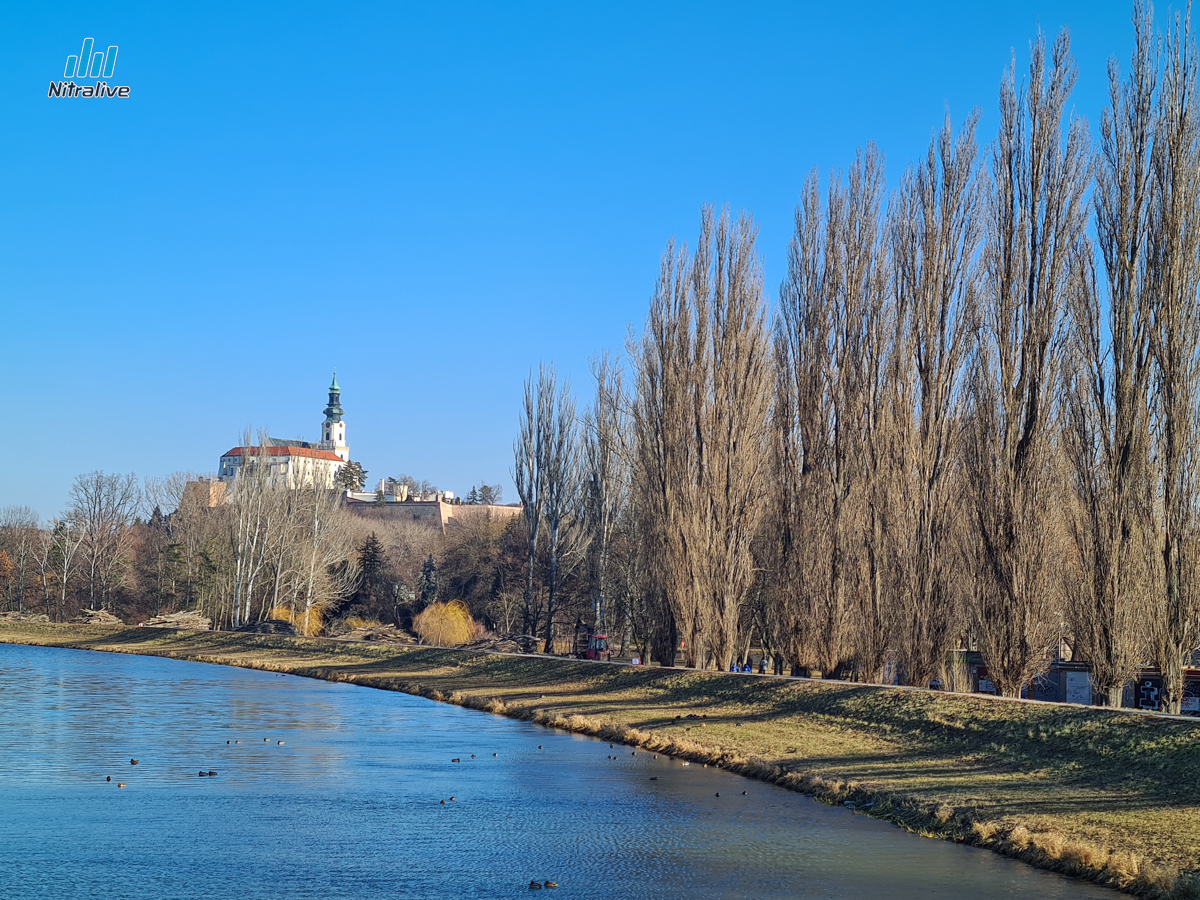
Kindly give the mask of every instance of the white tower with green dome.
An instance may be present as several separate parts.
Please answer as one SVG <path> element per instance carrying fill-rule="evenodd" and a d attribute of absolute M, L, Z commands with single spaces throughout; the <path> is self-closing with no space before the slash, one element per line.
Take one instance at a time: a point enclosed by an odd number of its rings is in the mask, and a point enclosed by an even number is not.
<path fill-rule="evenodd" d="M 347 463 L 350 459 L 349 448 L 346 442 L 346 427 L 343 417 L 343 410 L 340 404 L 340 388 L 337 382 L 335 370 L 332 382 L 329 388 L 329 397 L 328 404 L 324 411 L 325 417 L 321 427 L 321 441 L 319 445 L 320 449 L 331 451 Z"/>

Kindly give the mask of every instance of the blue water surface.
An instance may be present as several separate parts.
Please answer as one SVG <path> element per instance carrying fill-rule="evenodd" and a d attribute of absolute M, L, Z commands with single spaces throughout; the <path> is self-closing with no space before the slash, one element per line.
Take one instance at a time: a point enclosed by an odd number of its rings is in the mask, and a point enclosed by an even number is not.
<path fill-rule="evenodd" d="M 380 690 L 183 661 L 0 644 L 0 898 L 151 900 L 163 898 L 492 898 L 528 896 L 530 880 L 559 882 L 551 898 L 837 898 L 841 900 L 917 900 L 922 897 L 1093 899 L 1119 895 L 973 849 L 919 838 L 883 823 L 728 773 L 458 707 Z"/>

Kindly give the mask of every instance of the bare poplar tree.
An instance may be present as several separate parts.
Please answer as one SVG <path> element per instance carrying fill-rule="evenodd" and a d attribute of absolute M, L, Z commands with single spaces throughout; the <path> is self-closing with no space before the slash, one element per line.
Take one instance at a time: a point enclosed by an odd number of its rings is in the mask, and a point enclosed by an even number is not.
<path fill-rule="evenodd" d="M 523 630 L 527 635 L 532 631 L 533 587 L 536 561 L 546 498 L 546 473 L 543 466 L 546 445 L 549 440 L 547 431 L 553 405 L 555 376 L 552 369 L 543 364 L 539 368 L 538 380 L 534 382 L 532 372 L 525 382 L 523 404 L 518 437 L 514 445 L 514 465 L 512 477 L 521 502 L 527 540 L 526 583 L 524 593 Z"/>
<path fill-rule="evenodd" d="M 654 656 L 665 665 L 674 665 L 675 648 L 682 641 L 684 666 L 698 667 L 705 649 L 705 631 L 684 533 L 686 494 L 693 486 L 689 476 L 692 450 L 688 428 L 689 383 L 693 369 L 690 300 L 691 263 L 686 247 L 677 249 L 672 240 L 662 256 L 659 275 L 644 331 L 638 341 L 630 340 L 630 353 L 637 375 L 637 391 L 633 414 L 636 455 L 636 519 L 643 537 L 643 555 L 646 571 L 655 573 L 648 579 L 649 606 L 659 623 L 654 634 Z"/>
<path fill-rule="evenodd" d="M 975 261 L 982 232 L 982 191 L 977 171 L 976 114 L 971 114 L 955 138 L 948 118 L 932 139 L 925 158 L 905 175 L 895 200 L 891 226 L 895 298 L 900 332 L 896 344 L 900 356 L 895 377 L 900 413 L 896 433 L 902 450 L 890 493 L 903 508 L 897 531 L 896 573 L 899 578 L 895 643 L 901 668 L 912 684 L 925 684 L 942 673 L 947 652 L 960 633 L 962 612 L 956 576 L 955 531 L 961 524 L 962 479 L 959 472 L 965 367 L 976 326 L 977 275 Z"/>
<path fill-rule="evenodd" d="M 806 180 L 795 213 L 794 229 L 788 250 L 787 274 L 781 288 L 774 336 L 776 385 L 773 409 L 774 529 L 777 539 L 772 548 L 772 588 L 780 620 L 780 650 L 796 666 L 817 663 L 818 658 L 841 658 L 846 621 L 827 599 L 831 578 L 833 504 L 829 473 L 832 466 L 831 424 L 834 419 L 833 396 L 835 301 L 838 271 L 827 259 L 832 227 L 821 200 L 818 176 L 815 170 Z"/>
<path fill-rule="evenodd" d="M 835 310 L 835 358 L 838 376 L 835 386 L 834 460 L 837 519 L 834 526 L 836 562 L 830 593 L 851 618 L 850 652 L 826 661 L 823 671 L 832 674 L 842 664 L 851 664 L 868 680 L 880 679 L 895 623 L 894 544 L 890 535 L 895 509 L 897 446 L 896 416 L 899 408 L 895 309 L 888 299 L 890 264 L 881 207 L 884 189 L 884 161 L 872 143 L 858 153 L 844 186 L 836 188 L 840 198 L 829 205 L 841 211 L 832 246 L 841 275 Z"/>
<path fill-rule="evenodd" d="M 1004 695 L 1013 697 L 1046 662 L 1055 593 L 1052 545 L 1062 531 L 1056 516 L 1060 466 L 1056 441 L 1057 393 L 1063 354 L 1062 330 L 1073 255 L 1077 254 L 1085 223 L 1089 163 L 1085 123 L 1072 118 L 1063 136 L 1065 106 L 1077 77 L 1065 29 L 1055 41 L 1048 60 L 1043 35 L 1032 44 L 1028 81 L 1018 90 L 1015 80 L 1015 61 L 1002 82 L 1000 97 L 1001 125 L 991 158 L 993 182 L 989 226 L 984 255 L 983 330 L 972 380 L 973 434 L 968 454 L 980 565 L 975 587 L 975 629 L 993 681 Z"/>
<path fill-rule="evenodd" d="M 592 566 L 593 616 L 598 628 L 605 629 L 614 531 L 628 498 L 629 476 L 627 437 L 627 401 L 621 370 L 616 360 L 607 351 L 592 362 L 592 373 L 596 383 L 595 400 L 585 415 L 583 430 L 584 447 L 585 515 L 589 525 Z"/>
<path fill-rule="evenodd" d="M 551 368 L 548 384 L 552 400 L 547 421 L 540 426 L 547 438 L 542 444 L 543 456 L 538 467 L 544 473 L 547 568 L 547 608 L 544 652 L 552 652 L 554 624 L 562 578 L 579 560 L 585 547 L 583 523 L 579 428 L 574 400 L 567 382 L 558 387 Z"/>
<path fill-rule="evenodd" d="M 892 619 L 887 552 L 888 474 L 893 469 L 895 396 L 894 312 L 887 300 L 889 265 L 880 209 L 884 191 L 883 162 L 873 144 L 860 151 L 844 182 L 837 174 L 830 179 L 827 206 L 821 204 L 816 172 L 808 178 L 797 210 L 787 273 L 780 292 L 780 310 L 775 327 L 776 386 L 773 417 L 778 541 L 774 553 L 782 602 L 793 634 L 790 656 L 832 675 L 843 663 L 856 662 L 867 676 L 876 679 L 882 667 Z"/>
<path fill-rule="evenodd" d="M 1200 526 L 1196 501 L 1200 460 L 1200 348 L 1200 198 L 1200 120 L 1197 108 L 1197 54 L 1190 30 L 1190 15 L 1177 14 L 1166 36 L 1164 69 L 1154 141 L 1153 164 L 1154 200 L 1149 243 L 1150 280 L 1157 288 L 1152 346 L 1156 364 L 1158 466 L 1161 472 L 1162 516 L 1161 556 L 1165 585 L 1153 626 L 1153 646 L 1157 663 L 1163 675 L 1166 707 L 1178 714 L 1182 700 L 1184 658 L 1196 648 L 1200 589 Z"/>
<path fill-rule="evenodd" d="M 720 668 L 728 668 L 737 648 L 741 611 L 755 578 L 750 546 L 762 516 L 767 470 L 767 423 L 771 362 L 762 289 L 761 263 L 755 250 L 756 228 L 746 214 L 731 223 L 727 210 L 717 219 L 711 206 L 704 209 L 695 257 L 668 245 L 638 356 L 639 401 L 634 412 L 640 462 L 653 495 L 651 509 L 660 522 L 665 595 L 683 632 L 687 665 L 701 665 L 710 653 Z"/>
<path fill-rule="evenodd" d="M 1073 470 L 1077 502 L 1071 506 L 1071 532 L 1081 576 L 1069 613 L 1075 656 L 1090 662 L 1093 686 L 1100 700 L 1119 707 L 1123 688 L 1145 657 L 1147 621 L 1146 598 L 1155 592 L 1152 513 L 1154 481 L 1150 467 L 1149 396 L 1153 365 L 1150 349 L 1154 289 L 1149 280 L 1147 249 L 1152 202 L 1151 164 L 1154 126 L 1154 105 L 1158 68 L 1149 5 L 1140 3 L 1134 14 L 1135 47 L 1129 76 L 1123 80 L 1116 59 L 1109 62 L 1109 107 L 1102 114 L 1094 196 L 1097 238 L 1103 261 L 1107 304 L 1103 304 L 1087 259 L 1081 260 L 1076 288 L 1072 291 L 1074 328 L 1080 361 L 1069 397 L 1066 441 Z"/>

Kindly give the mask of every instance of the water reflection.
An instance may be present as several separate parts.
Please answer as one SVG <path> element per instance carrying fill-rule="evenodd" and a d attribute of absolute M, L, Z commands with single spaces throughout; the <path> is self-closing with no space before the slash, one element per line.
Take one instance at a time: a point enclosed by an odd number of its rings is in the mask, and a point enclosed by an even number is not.
<path fill-rule="evenodd" d="M 249 898 L 484 897 L 525 896 L 531 879 L 559 881 L 556 897 L 673 898 L 856 898 L 1000 897 L 1078 898 L 1119 896 L 975 850 L 917 838 L 884 824 L 770 786 L 646 753 L 398 694 L 266 673 L 151 658 L 0 645 L 0 894 L 33 898 Z"/>

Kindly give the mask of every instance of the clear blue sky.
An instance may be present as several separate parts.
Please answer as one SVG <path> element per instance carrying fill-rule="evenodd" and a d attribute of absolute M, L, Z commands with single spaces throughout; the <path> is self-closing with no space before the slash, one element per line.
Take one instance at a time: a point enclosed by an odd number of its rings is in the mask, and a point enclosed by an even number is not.
<path fill-rule="evenodd" d="M 513 500 L 509 471 L 522 379 L 544 357 L 586 389 L 588 358 L 603 347 L 620 348 L 628 325 L 642 320 L 667 238 L 691 239 L 705 201 L 754 212 L 772 295 L 780 282 L 795 199 L 808 171 L 847 165 L 858 146 L 873 138 L 885 154 L 892 185 L 949 109 L 956 122 L 977 105 L 983 112 L 981 140 L 992 138 L 998 83 L 1014 49 L 1021 67 L 1039 23 L 1050 35 L 1069 25 L 1080 73 L 1074 108 L 1095 126 L 1104 99 L 1106 59 L 1131 50 L 1130 2 L 945 3 L 315 4 L 25 2 L 0 9 L 0 364 L 6 408 L 0 445 L 0 505 L 29 504 L 47 517 L 62 509 L 73 477 L 92 468 L 157 476 L 182 469 L 210 472 L 248 424 L 315 440 L 332 368 L 338 368 L 352 454 L 376 477 L 404 472 L 463 493 L 479 479 L 501 483 Z M 87 36 L 120 49 L 113 83 L 132 87 L 129 100 L 47 99 L 47 87 Z"/>

